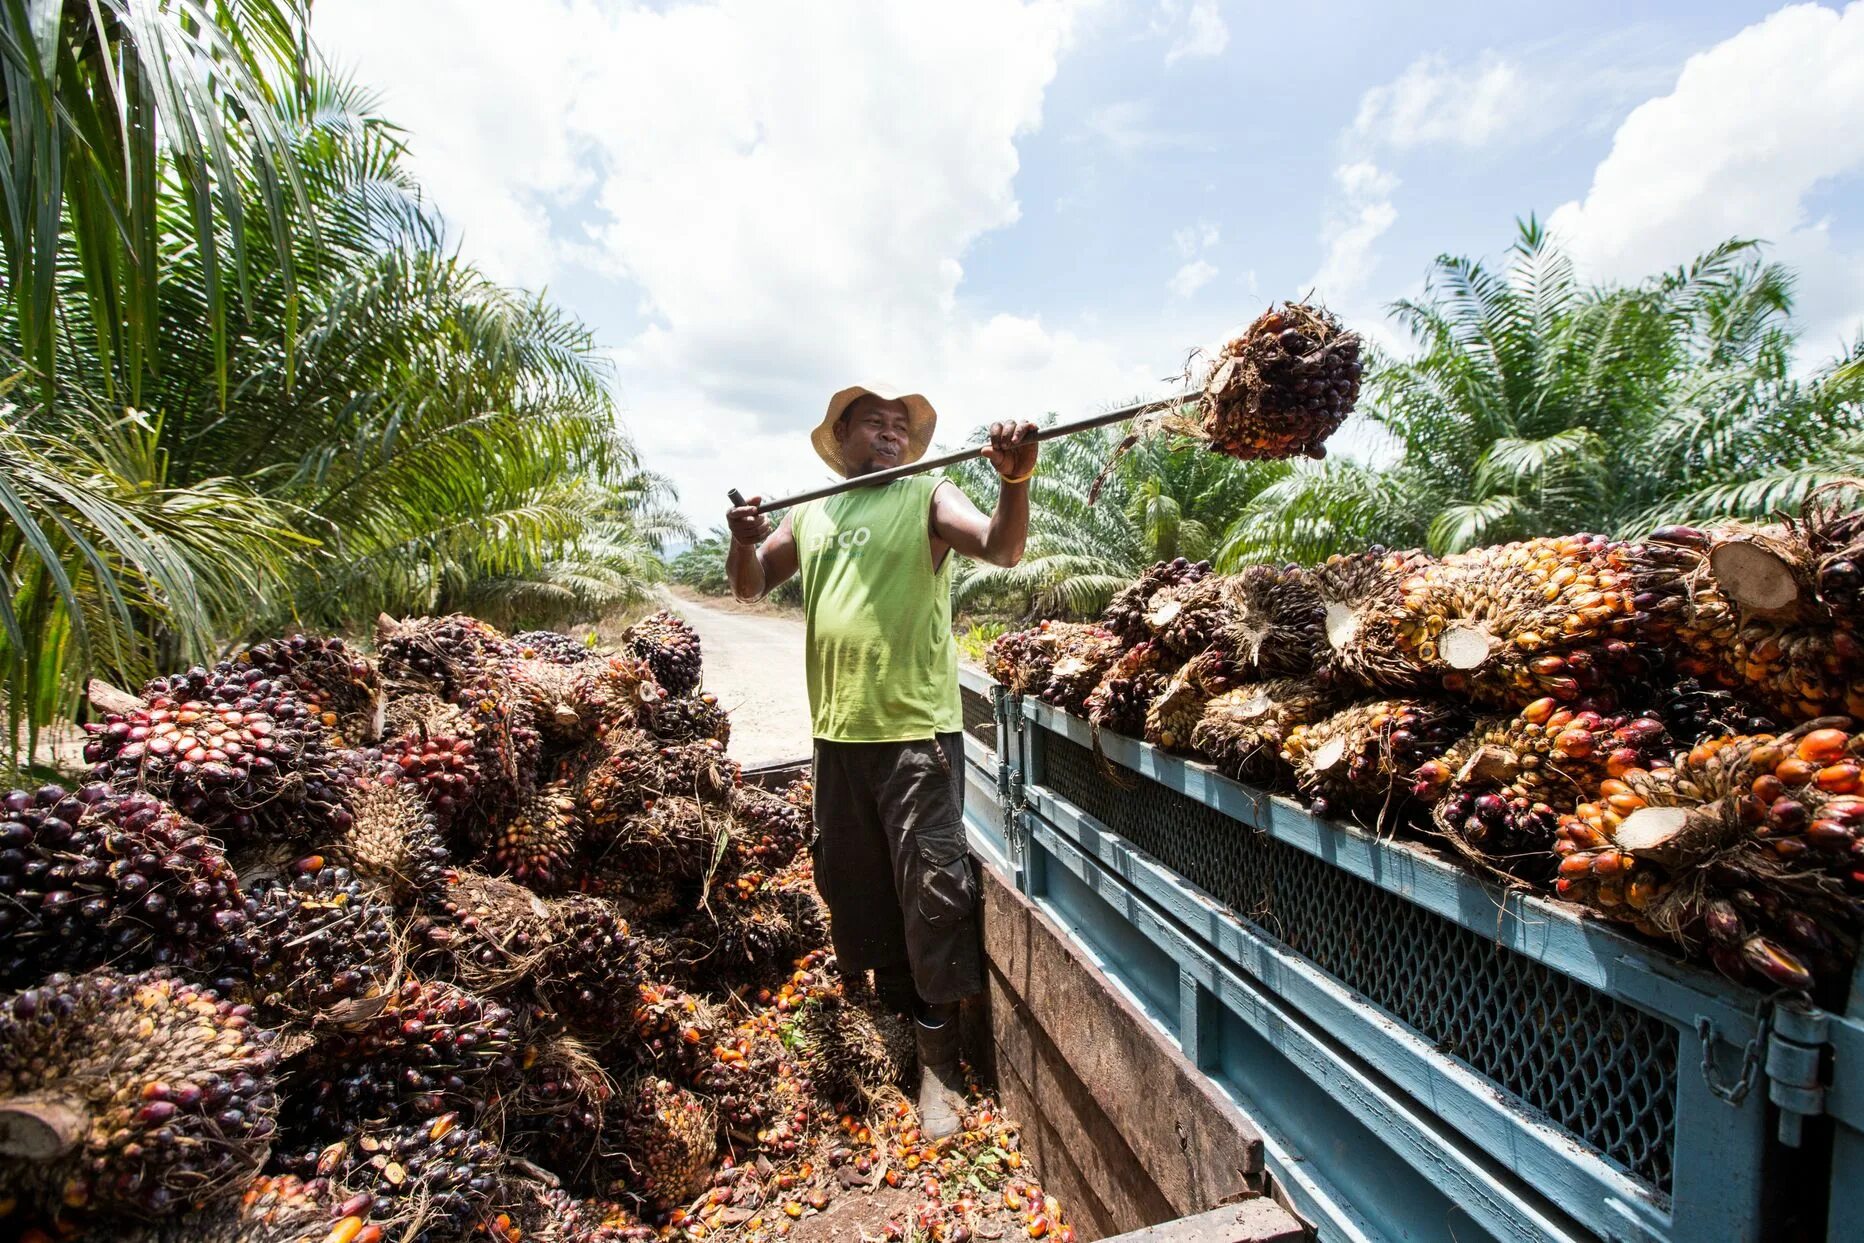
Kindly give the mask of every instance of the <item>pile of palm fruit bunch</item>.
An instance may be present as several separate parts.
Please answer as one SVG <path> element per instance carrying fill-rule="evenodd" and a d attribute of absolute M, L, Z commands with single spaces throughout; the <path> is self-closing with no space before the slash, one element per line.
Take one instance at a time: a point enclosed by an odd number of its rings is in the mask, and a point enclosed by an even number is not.
<path fill-rule="evenodd" d="M 911 1023 L 836 968 L 810 865 L 811 786 L 759 789 L 727 754 L 728 716 L 703 688 L 698 637 L 676 615 L 656 614 L 631 627 L 612 651 L 544 632 L 509 636 L 467 616 L 379 621 L 373 648 L 295 634 L 127 692 L 94 686 L 82 779 L 5 795 L 0 844 L 0 1236 L 61 1241 L 612 1243 L 660 1237 L 778 1238 L 854 1195 L 892 1193 L 903 1234 L 959 1239 L 991 1220 L 1067 1230 L 1018 1157 L 1016 1130 L 979 1094 L 959 1136 L 933 1146 L 918 1137 L 905 1092 L 915 1071 Z"/>
<path fill-rule="evenodd" d="M 1531 539 L 1439 557 L 1376 546 L 1314 566 L 1252 565 L 1230 575 L 1181 560 L 1153 565 L 1090 625 L 1055 621 L 998 639 L 986 667 L 1005 687 L 1086 717 L 1098 752 L 1107 730 L 1209 763 L 1227 777 L 1300 798 L 1318 813 L 1378 830 L 1410 832 L 1491 881 L 1545 893 L 1666 943 L 1758 989 L 1794 989 L 1829 998 L 1848 978 L 1864 923 L 1864 482 L 1826 487 L 1779 521 L 1662 528 L 1637 541 L 1586 534 Z M 1079 668 L 1104 668 L 1100 683 L 1081 696 Z"/>

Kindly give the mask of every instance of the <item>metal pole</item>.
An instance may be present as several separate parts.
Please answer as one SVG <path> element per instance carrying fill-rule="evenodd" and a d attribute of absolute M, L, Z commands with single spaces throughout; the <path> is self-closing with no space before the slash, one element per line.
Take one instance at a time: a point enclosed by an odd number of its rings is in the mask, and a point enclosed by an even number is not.
<path fill-rule="evenodd" d="M 761 514 L 865 487 L 878 486 L 982 456 L 986 446 L 979 446 L 849 479 L 841 483 L 760 504 L 756 513 Z M 1142 403 L 1071 422 L 1039 429 L 1033 440 L 1038 443 L 1128 420 L 1161 409 L 1186 404 L 1195 399 L 1195 394 L 1183 394 Z M 742 506 L 745 500 L 735 488 L 727 494 L 735 506 Z"/>

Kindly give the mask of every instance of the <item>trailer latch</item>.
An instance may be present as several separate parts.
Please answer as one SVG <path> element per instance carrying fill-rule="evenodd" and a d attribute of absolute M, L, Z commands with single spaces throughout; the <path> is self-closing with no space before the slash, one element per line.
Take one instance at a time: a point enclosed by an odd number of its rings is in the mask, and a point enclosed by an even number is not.
<path fill-rule="evenodd" d="M 1824 1054 L 1828 1039 L 1827 1015 L 1820 1009 L 1782 1004 L 1775 1009 L 1768 1043 L 1765 1067 L 1769 1100 L 1781 1110 L 1777 1138 L 1788 1147 L 1800 1146 L 1804 1120 L 1825 1112 L 1825 1088 L 1822 1083 Z"/>

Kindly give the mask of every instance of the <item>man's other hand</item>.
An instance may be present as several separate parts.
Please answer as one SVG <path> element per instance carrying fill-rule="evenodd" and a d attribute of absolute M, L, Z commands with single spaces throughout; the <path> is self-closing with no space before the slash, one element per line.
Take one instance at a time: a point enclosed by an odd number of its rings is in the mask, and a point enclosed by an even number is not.
<path fill-rule="evenodd" d="M 1021 479 L 1035 468 L 1039 447 L 1034 438 L 1038 429 L 1033 422 L 1002 421 L 992 424 L 989 435 L 989 445 L 983 452 L 983 456 L 1003 479 Z"/>
<path fill-rule="evenodd" d="M 727 511 L 726 522 L 734 538 L 742 543 L 755 545 L 765 539 L 771 532 L 772 525 L 768 517 L 757 513 L 757 506 L 761 504 L 762 498 L 758 496 L 751 496 L 744 505 L 731 508 Z"/>

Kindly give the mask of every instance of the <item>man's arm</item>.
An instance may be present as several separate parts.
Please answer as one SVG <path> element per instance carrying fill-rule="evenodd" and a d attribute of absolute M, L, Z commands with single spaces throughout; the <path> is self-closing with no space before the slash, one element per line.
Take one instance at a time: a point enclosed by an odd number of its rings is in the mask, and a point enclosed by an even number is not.
<path fill-rule="evenodd" d="M 1007 422 L 992 425 L 990 446 L 983 455 L 998 472 L 1001 481 L 997 505 L 987 519 L 957 487 L 940 487 L 935 491 L 932 510 L 933 533 L 959 554 L 994 565 L 1008 567 L 1021 561 L 1027 537 L 1029 512 L 1029 478 L 1034 472 L 1038 445 L 1031 439 L 1037 430 L 1033 423 L 1016 424 Z"/>
<path fill-rule="evenodd" d="M 799 559 L 788 512 L 773 533 L 768 518 L 755 512 L 761 498 L 752 496 L 746 504 L 728 511 L 727 520 L 732 536 L 726 562 L 727 574 L 735 597 L 743 601 L 756 601 L 799 571 Z"/>

